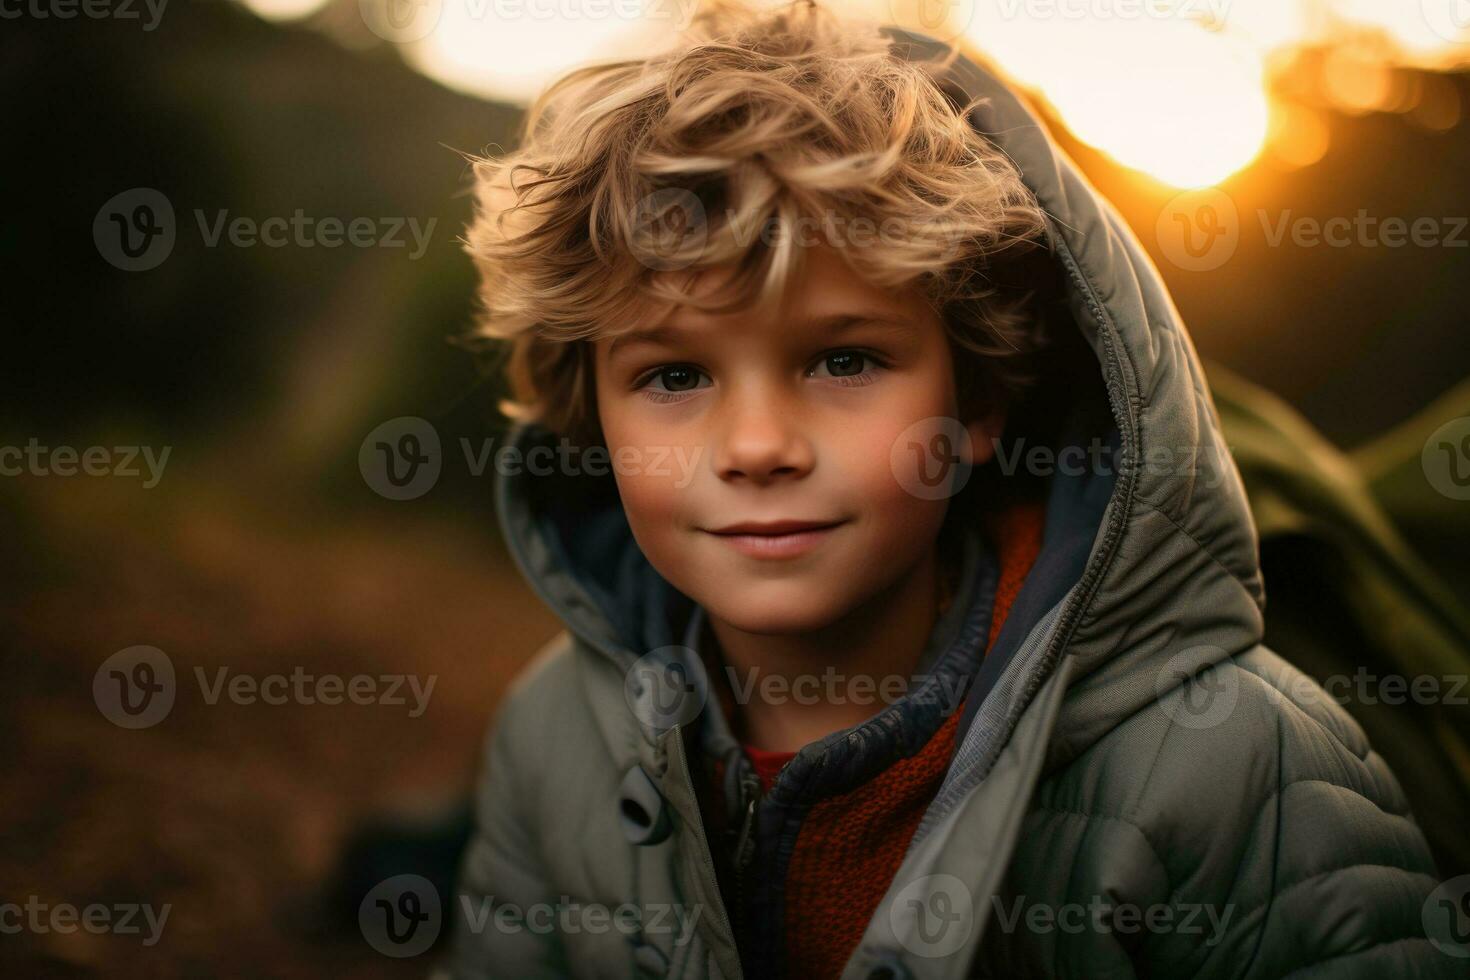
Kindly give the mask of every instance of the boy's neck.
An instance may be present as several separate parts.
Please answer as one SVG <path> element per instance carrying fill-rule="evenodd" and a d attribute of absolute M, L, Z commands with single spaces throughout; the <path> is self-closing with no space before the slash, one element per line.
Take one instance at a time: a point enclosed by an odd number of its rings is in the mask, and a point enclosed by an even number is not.
<path fill-rule="evenodd" d="M 932 548 L 919 564 L 887 591 L 871 598 L 845 617 L 815 632 L 766 636 L 744 632 L 711 615 L 707 623 L 718 649 L 712 652 L 719 678 L 715 685 L 736 736 L 747 745 L 771 751 L 794 751 L 831 733 L 860 724 L 906 693 L 939 615 L 945 572 L 937 548 Z"/>

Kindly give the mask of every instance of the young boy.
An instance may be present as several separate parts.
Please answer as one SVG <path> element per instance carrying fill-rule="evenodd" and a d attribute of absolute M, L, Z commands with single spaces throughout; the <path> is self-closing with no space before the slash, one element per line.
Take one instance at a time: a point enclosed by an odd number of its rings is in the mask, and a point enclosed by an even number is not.
<path fill-rule="evenodd" d="M 508 341 L 518 466 L 500 476 L 496 497 L 511 554 L 568 630 L 539 655 L 499 709 L 460 885 L 453 973 L 466 977 L 1453 976 L 1464 964 L 1436 949 L 1423 924 L 1436 870 L 1398 784 L 1352 720 L 1303 675 L 1261 645 L 1263 595 L 1253 525 L 1192 346 L 1144 253 L 1001 81 L 918 36 L 840 23 L 819 7 L 801 4 L 772 11 L 713 10 L 677 51 L 573 73 L 542 97 L 514 154 L 477 163 L 481 207 L 467 243 L 483 274 L 484 334 Z"/>

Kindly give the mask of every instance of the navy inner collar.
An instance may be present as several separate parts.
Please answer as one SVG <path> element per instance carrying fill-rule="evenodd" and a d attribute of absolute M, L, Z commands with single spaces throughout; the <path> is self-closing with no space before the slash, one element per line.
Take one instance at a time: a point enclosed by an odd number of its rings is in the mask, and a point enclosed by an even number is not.
<path fill-rule="evenodd" d="M 988 638 L 999 568 L 977 527 L 962 526 L 960 575 L 953 600 L 936 623 L 905 695 L 877 709 L 868 720 L 805 746 L 781 772 L 771 791 L 771 798 L 785 802 L 806 802 L 847 792 L 881 773 L 899 760 L 916 754 L 968 696 Z M 731 776 L 744 765 L 743 753 L 714 690 L 728 678 L 713 679 L 702 717 L 700 736 L 706 753 L 725 759 Z M 706 613 L 694 604 L 683 632 L 683 646 L 698 656 L 710 648 Z"/>

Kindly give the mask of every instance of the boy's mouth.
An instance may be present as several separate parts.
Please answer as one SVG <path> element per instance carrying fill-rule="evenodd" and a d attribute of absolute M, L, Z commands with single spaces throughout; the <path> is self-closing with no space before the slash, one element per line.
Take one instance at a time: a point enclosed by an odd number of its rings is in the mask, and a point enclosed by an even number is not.
<path fill-rule="evenodd" d="M 833 530 L 848 522 L 844 520 L 831 521 L 809 520 L 782 520 L 767 522 L 742 522 L 706 532 L 721 538 L 738 551 L 750 557 L 765 559 L 780 559 L 796 557 L 809 551 L 828 537 Z"/>

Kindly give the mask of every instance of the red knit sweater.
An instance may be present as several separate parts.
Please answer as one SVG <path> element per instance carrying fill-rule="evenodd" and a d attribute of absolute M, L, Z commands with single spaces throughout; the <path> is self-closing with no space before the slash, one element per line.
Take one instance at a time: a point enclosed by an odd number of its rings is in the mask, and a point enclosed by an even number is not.
<path fill-rule="evenodd" d="M 892 880 L 923 815 L 940 786 L 952 756 L 958 722 L 964 711 L 961 703 L 918 753 L 895 764 L 878 776 L 848 793 L 816 803 L 801 825 L 784 884 L 785 975 L 804 978 L 838 978 Z M 1044 513 L 1041 504 L 1027 502 L 1013 506 L 988 525 L 1000 566 L 986 651 L 994 644 L 1012 603 L 1039 551 Z M 782 767 L 796 754 L 745 748 L 767 791 Z"/>

